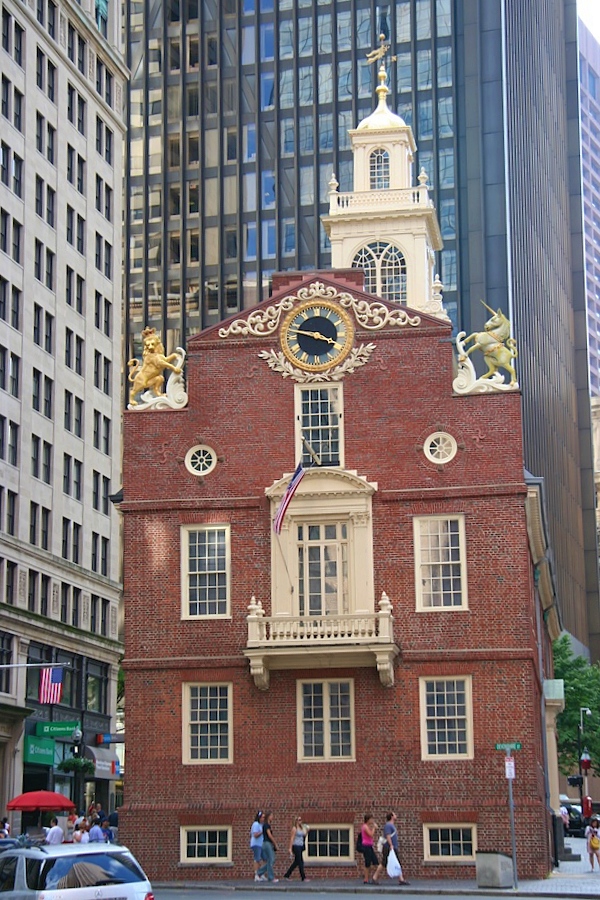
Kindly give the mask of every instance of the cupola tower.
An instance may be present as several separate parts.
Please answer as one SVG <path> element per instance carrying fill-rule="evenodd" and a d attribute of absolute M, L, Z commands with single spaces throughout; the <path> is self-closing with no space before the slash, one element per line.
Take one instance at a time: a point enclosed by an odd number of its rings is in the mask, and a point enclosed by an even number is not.
<path fill-rule="evenodd" d="M 382 62 L 378 76 L 378 106 L 350 134 L 354 160 L 354 191 L 340 194 L 334 174 L 330 182 L 330 211 L 322 221 L 330 238 L 333 268 L 357 267 L 365 270 L 365 289 L 384 298 L 448 320 L 441 298 L 442 285 L 434 272 L 434 252 L 442 248 L 442 240 L 435 209 L 429 195 L 426 173 L 422 170 L 417 185 L 413 185 L 412 166 L 416 145 L 411 127 L 389 109 L 386 69 Z"/>

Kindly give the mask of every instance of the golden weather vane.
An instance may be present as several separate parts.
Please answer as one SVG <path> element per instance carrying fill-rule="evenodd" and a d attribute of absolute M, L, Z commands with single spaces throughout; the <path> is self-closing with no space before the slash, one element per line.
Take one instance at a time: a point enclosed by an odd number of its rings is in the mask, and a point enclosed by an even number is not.
<path fill-rule="evenodd" d="M 366 54 L 367 63 L 374 63 L 384 58 L 390 49 L 390 44 L 386 44 L 386 37 L 382 32 L 379 36 L 380 46 Z M 396 61 L 397 57 L 395 56 L 391 56 L 391 61 Z"/>

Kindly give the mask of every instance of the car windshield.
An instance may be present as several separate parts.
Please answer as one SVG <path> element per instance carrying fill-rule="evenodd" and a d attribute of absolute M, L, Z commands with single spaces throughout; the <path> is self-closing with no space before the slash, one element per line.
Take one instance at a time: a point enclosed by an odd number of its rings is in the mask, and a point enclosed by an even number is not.
<path fill-rule="evenodd" d="M 29 885 L 39 890 L 61 890 L 73 888 L 119 884 L 146 881 L 145 876 L 133 858 L 124 853 L 96 853 L 94 854 L 78 854 L 44 861 L 36 885 Z"/>

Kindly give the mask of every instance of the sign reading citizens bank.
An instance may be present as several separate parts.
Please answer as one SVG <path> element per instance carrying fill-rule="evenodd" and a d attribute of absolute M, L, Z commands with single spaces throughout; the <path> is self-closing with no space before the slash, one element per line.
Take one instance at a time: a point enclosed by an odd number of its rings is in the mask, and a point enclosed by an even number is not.
<path fill-rule="evenodd" d="M 52 739 L 42 738 L 30 735 L 25 737 L 24 750 L 24 762 L 33 763 L 40 765 L 51 766 L 54 764 L 55 741 Z"/>
<path fill-rule="evenodd" d="M 69 721 L 65 722 L 36 722 L 36 735 L 38 736 L 71 738 L 74 731 L 80 727 L 79 721 Z"/>

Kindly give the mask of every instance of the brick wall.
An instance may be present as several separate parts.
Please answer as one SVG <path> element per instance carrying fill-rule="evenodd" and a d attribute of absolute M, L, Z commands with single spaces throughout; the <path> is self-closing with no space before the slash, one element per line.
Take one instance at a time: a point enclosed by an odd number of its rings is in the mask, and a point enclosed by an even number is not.
<path fill-rule="evenodd" d="M 247 606 L 254 594 L 270 612 L 271 512 L 264 490 L 294 468 L 294 385 L 257 358 L 260 350 L 278 348 L 277 336 L 220 339 L 217 326 L 191 340 L 186 370 L 189 405 L 181 412 L 125 412 L 123 497 L 127 738 L 126 804 L 121 817 L 122 836 L 154 879 L 243 878 L 253 874 L 247 836 L 256 808 L 272 807 L 282 850 L 278 875 L 287 863 L 287 842 L 292 816 L 300 812 L 309 824 L 359 823 L 370 809 L 382 826 L 387 808 L 396 807 L 403 859 L 408 876 L 463 877 L 475 868 L 423 862 L 423 822 L 465 822 L 477 825 L 479 849 L 511 852 L 503 753 L 494 750 L 495 742 L 520 740 L 515 791 L 519 876 L 542 877 L 550 866 L 544 794 L 541 709 L 533 586 L 526 531 L 519 394 L 453 396 L 453 354 L 448 325 L 423 316 L 421 326 L 370 332 L 357 328 L 355 342 L 377 345 L 368 364 L 343 378 L 345 466 L 378 486 L 372 501 L 375 600 L 385 591 L 393 604 L 395 638 L 400 649 L 393 688 L 384 688 L 373 668 L 308 668 L 272 672 L 268 691 L 257 690 L 242 652 L 247 643 Z M 465 515 L 469 604 L 465 611 L 415 611 L 413 516 L 441 513 Z M 356 755 L 355 762 L 297 762 L 296 680 L 345 676 L 354 680 Z M 180 526 L 211 522 L 231 525 L 231 618 L 205 621 L 181 620 Z M 419 676 L 473 678 L 474 759 L 421 760 Z M 182 683 L 196 681 L 233 683 L 233 765 L 182 765 Z M 182 866 L 179 862 L 179 825 L 231 825 L 234 853 L 232 865 Z M 424 439 L 435 430 L 451 432 L 460 446 L 456 458 L 442 467 L 427 461 L 422 449 Z M 188 473 L 183 461 L 187 450 L 198 442 L 212 446 L 220 457 L 215 471 L 203 479 Z M 356 864 L 319 868 L 319 874 L 356 875 Z M 156 838 L 151 822 L 161 822 L 160 842 Z"/>

